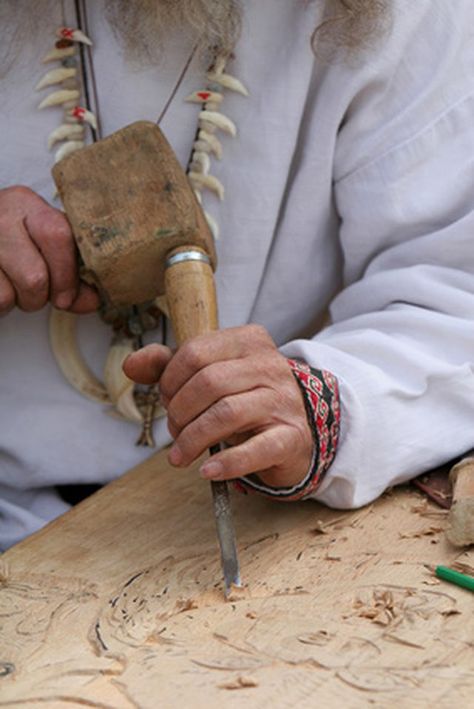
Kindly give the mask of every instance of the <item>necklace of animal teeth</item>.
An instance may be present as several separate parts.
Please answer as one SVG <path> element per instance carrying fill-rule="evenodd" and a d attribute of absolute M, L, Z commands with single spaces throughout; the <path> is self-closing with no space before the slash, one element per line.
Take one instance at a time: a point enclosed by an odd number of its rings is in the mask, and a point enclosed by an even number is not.
<path fill-rule="evenodd" d="M 168 314 L 165 299 L 161 296 L 154 303 L 121 311 L 105 306 L 102 310 L 103 319 L 113 326 L 115 332 L 105 364 L 103 382 L 97 379 L 82 356 L 78 344 L 75 315 L 52 308 L 50 318 L 50 342 L 54 356 L 66 380 L 83 395 L 101 404 L 109 404 L 108 412 L 117 417 L 141 424 L 142 430 L 136 445 L 154 446 L 152 422 L 166 413 L 159 404 L 156 387 L 152 385 L 144 392 L 123 374 L 122 365 L 126 357 L 141 345 L 144 332 L 157 327 L 159 323 L 159 311 Z M 91 105 L 83 50 L 92 48 L 92 41 L 81 28 L 62 26 L 55 31 L 56 40 L 53 47 L 41 61 L 45 64 L 57 64 L 54 68 L 48 70 L 36 85 L 36 91 L 56 87 L 38 105 L 39 110 L 53 107 L 62 109 L 61 124 L 48 135 L 48 148 L 55 150 L 54 163 L 85 146 L 87 130 L 94 141 L 100 138 L 100 124 Z M 186 171 L 199 203 L 203 204 L 202 193 L 207 189 L 223 201 L 225 192 L 223 183 L 211 173 L 212 157 L 222 159 L 223 145 L 219 137 L 220 132 L 235 138 L 237 131 L 235 123 L 220 111 L 226 89 L 248 97 L 248 92 L 242 82 L 225 71 L 230 55 L 217 52 L 215 59 L 206 73 L 206 85 L 188 96 L 185 100 L 200 106 L 196 136 Z M 183 78 L 195 52 L 195 47 L 157 122 L 161 122 Z M 203 211 L 215 240 L 219 238 L 218 224 L 211 214 Z M 80 21 L 80 5 L 76 1 L 76 13 Z"/>

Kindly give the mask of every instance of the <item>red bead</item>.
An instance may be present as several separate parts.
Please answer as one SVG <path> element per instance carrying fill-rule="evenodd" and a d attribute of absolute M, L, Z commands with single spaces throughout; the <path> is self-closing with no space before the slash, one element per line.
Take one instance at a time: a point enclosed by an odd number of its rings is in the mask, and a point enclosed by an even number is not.
<path fill-rule="evenodd" d="M 66 39 L 73 39 L 74 29 L 65 27 L 60 29 L 60 36 Z"/>

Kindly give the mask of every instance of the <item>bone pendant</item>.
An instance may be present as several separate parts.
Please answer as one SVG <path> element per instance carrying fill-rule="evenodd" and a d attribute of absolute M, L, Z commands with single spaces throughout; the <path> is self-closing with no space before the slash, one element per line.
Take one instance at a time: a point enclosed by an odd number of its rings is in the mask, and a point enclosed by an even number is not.
<path fill-rule="evenodd" d="M 36 86 L 36 91 L 52 85 L 63 82 L 76 76 L 77 72 L 77 68 L 70 68 L 60 67 L 62 68 L 53 69 L 43 76 Z"/>
<path fill-rule="evenodd" d="M 69 124 L 62 124 L 57 128 L 51 132 L 48 138 L 48 148 L 51 149 L 55 143 L 64 140 L 82 140 L 85 130 L 83 125 L 75 123 L 71 123 Z"/>
<path fill-rule="evenodd" d="M 72 120 L 76 122 L 82 123 L 86 123 L 91 126 L 96 131 L 98 127 L 96 117 L 92 112 L 85 108 L 75 105 L 68 110 L 66 114 L 66 120 Z"/>
<path fill-rule="evenodd" d="M 69 141 L 65 143 L 59 148 L 55 154 L 55 162 L 58 162 L 67 155 L 68 155 L 84 147 L 84 141 L 80 140 L 72 140 L 74 141 Z"/>
<path fill-rule="evenodd" d="M 44 108 L 49 107 L 65 104 L 70 101 L 74 101 L 76 102 L 79 98 L 80 94 L 79 90 L 68 90 L 64 89 L 52 93 L 45 97 L 38 107 L 40 110 Z"/>
<path fill-rule="evenodd" d="M 204 142 L 208 144 L 211 152 L 219 159 L 221 159 L 223 152 L 222 144 L 219 140 L 214 134 L 201 129 L 198 134 L 198 142 Z"/>
<path fill-rule="evenodd" d="M 134 395 L 135 383 L 124 374 L 122 367 L 123 363 L 127 356 L 134 351 L 133 340 L 128 338 L 119 338 L 110 347 L 105 366 L 104 375 L 105 385 L 112 404 L 113 404 L 118 412 L 126 419 L 130 421 L 142 422 L 143 418 L 135 402 Z"/>
<path fill-rule="evenodd" d="M 80 352 L 77 341 L 76 326 L 77 315 L 52 308 L 49 323 L 49 335 L 50 343 L 54 357 L 65 378 L 73 388 L 86 397 L 99 403 L 110 403 L 108 395 L 104 386 L 95 376 L 87 365 Z"/>
<path fill-rule="evenodd" d="M 188 176 L 193 187 L 199 189 L 206 188 L 215 193 L 221 201 L 224 199 L 225 190 L 223 184 L 215 176 L 202 174 L 197 172 L 190 172 Z"/>
<path fill-rule="evenodd" d="M 61 48 L 55 48 L 49 52 L 42 60 L 42 63 L 47 63 L 60 60 L 69 57 L 74 56 L 76 50 L 74 46 L 69 47 Z"/>
<path fill-rule="evenodd" d="M 245 86 L 236 78 L 230 75 L 222 73 L 216 73 L 211 71 L 207 73 L 207 77 L 210 82 L 215 83 L 227 89 L 238 93 L 244 96 L 248 96 L 249 93 Z"/>
<path fill-rule="evenodd" d="M 201 172 L 202 174 L 207 175 L 209 172 L 211 165 L 211 161 L 209 155 L 205 152 L 198 151 L 194 151 L 192 156 L 191 171 Z"/>
<path fill-rule="evenodd" d="M 229 118 L 225 116 L 221 113 L 213 111 L 204 110 L 199 113 L 199 120 L 210 124 L 215 126 L 221 130 L 235 137 L 237 133 L 237 129 L 235 125 Z"/>
<path fill-rule="evenodd" d="M 92 41 L 80 30 L 71 28 L 63 27 L 56 30 L 56 36 L 62 39 L 66 39 L 72 41 L 89 45 L 92 45 Z"/>

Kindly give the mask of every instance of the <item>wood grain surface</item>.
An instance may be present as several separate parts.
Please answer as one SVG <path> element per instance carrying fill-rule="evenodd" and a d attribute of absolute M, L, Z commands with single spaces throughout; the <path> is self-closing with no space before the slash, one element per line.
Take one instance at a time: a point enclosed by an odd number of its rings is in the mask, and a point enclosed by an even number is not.
<path fill-rule="evenodd" d="M 474 594 L 436 579 L 424 564 L 460 564 L 474 574 L 474 552 L 455 549 L 445 539 L 446 512 L 424 501 L 420 494 L 405 488 L 389 493 L 368 508 L 347 512 L 330 511 L 312 502 L 285 505 L 253 496 L 232 496 L 241 567 L 246 587 L 234 600 L 224 601 L 209 487 L 192 471 L 171 470 L 160 453 L 3 555 L 0 600 L 0 706 L 99 707 L 110 709 L 192 707 L 267 708 L 282 707 L 436 707 L 474 706 Z"/>

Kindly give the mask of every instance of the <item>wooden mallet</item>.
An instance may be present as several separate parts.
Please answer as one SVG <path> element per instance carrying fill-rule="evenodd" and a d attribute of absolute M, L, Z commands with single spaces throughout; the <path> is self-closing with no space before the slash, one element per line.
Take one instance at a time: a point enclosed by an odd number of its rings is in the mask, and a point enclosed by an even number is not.
<path fill-rule="evenodd" d="M 448 527 L 446 533 L 447 538 L 453 545 L 461 547 L 464 546 L 474 545 L 474 450 L 470 452 L 450 470 L 450 478 L 453 488 L 453 494 L 452 505 L 448 517 Z"/>
<path fill-rule="evenodd" d="M 172 324 L 178 346 L 190 338 L 218 329 L 216 297 L 213 275 L 216 259 L 212 236 L 200 206 L 186 176 L 167 141 L 154 123 L 137 122 L 96 143 L 71 154 L 55 165 L 53 175 L 84 264 L 85 278 L 105 294 L 111 303 L 118 306 L 137 305 L 151 301 L 161 294 L 166 296 Z M 226 591 L 241 583 L 227 486 L 225 482 L 211 482 Z"/>

